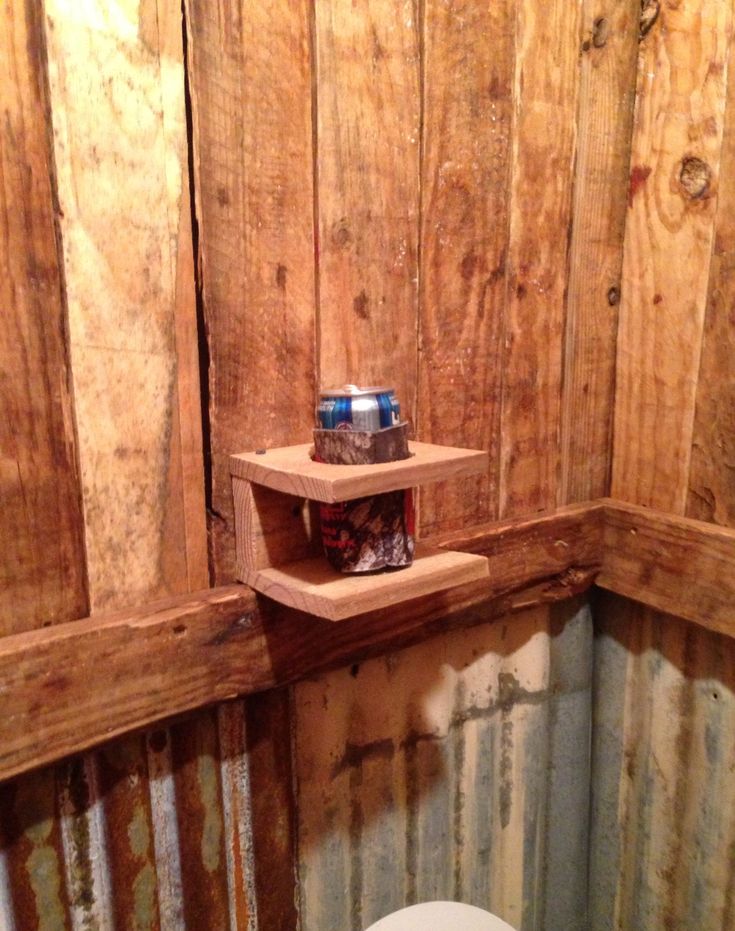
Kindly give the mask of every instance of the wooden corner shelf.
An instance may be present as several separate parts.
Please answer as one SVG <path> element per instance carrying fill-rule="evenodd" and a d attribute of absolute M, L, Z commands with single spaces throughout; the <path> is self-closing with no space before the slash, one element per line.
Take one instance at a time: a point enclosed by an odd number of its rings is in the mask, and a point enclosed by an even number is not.
<path fill-rule="evenodd" d="M 332 621 L 340 621 L 356 615 L 489 577 L 488 561 L 486 557 L 471 554 L 428 548 L 417 544 L 413 562 L 410 567 L 371 574 L 344 575 L 332 568 L 322 555 L 262 570 L 246 570 L 244 581 L 257 591 L 281 603 Z"/>
<path fill-rule="evenodd" d="M 338 465 L 315 462 L 310 458 L 311 444 L 233 455 L 230 460 L 234 495 L 238 579 L 274 600 L 333 622 L 489 577 L 488 559 L 482 556 L 445 550 L 431 550 L 417 544 L 413 565 L 406 568 L 371 574 L 341 574 L 331 567 L 322 553 L 317 522 L 310 501 L 333 503 L 482 472 L 487 469 L 488 457 L 486 452 L 410 442 L 410 459 L 372 465 Z"/>

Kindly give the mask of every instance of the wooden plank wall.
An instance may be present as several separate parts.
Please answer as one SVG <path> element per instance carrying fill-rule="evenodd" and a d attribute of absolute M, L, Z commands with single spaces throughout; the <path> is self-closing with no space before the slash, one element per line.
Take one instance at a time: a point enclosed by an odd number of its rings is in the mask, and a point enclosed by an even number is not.
<path fill-rule="evenodd" d="M 3 330 L 3 567 L 1 632 L 6 633 L 85 616 L 95 610 L 206 587 L 208 582 L 194 268 L 189 188 L 181 9 L 178 3 L 135 2 L 71 4 L 50 0 L 46 3 L 4 2 L 0 31 L 2 80 L 1 217 L 3 307 L 10 325 Z M 242 762 L 245 753 L 244 708 L 238 702 L 176 726 L 126 738 L 101 750 L 0 785 L 0 926 L 15 931 L 39 928 L 177 928 L 201 926 L 203 914 L 221 928 L 238 912 L 246 925 L 247 845 L 241 842 L 248 788 Z"/>
<path fill-rule="evenodd" d="M 482 6 L 465 0 L 377 0 L 214 4 L 160 0 L 3 2 L 1 65 L 0 236 L 4 308 L 2 465 L 3 511 L 3 546 L 0 634 L 232 579 L 234 547 L 227 456 L 233 451 L 308 440 L 317 387 L 348 380 L 393 382 L 419 439 L 489 449 L 489 474 L 421 494 L 423 532 L 452 531 L 606 494 L 733 527 L 732 223 L 735 126 L 731 4 L 705 0 L 646 3 L 643 27 L 638 0 L 503 0 Z M 201 714 L 0 786 L 0 923 L 11 928 L 144 927 L 294 928 L 298 903 L 303 930 L 355 927 L 421 895 L 466 895 L 526 929 L 586 927 L 586 884 L 565 879 L 586 876 L 587 743 L 591 715 L 589 613 L 541 610 L 439 638 L 394 656 Z M 709 635 L 609 597 L 603 606 L 596 647 L 592 927 L 726 927 L 731 896 L 720 858 L 686 899 L 696 836 L 716 860 L 728 846 L 707 783 L 725 786 L 730 757 L 713 733 L 731 734 L 727 648 Z M 652 826 L 635 836 L 636 857 L 624 853 L 634 823 Z M 394 860 L 396 837 L 410 839 Z"/>
<path fill-rule="evenodd" d="M 735 526 L 735 486 L 732 479 L 734 373 L 732 362 L 735 285 L 732 266 L 735 151 L 735 73 L 732 56 L 733 5 L 705 0 L 665 3 L 641 43 L 626 225 L 618 344 L 612 496 L 730 527 Z M 733 839 L 731 759 L 733 690 L 732 641 L 620 598 L 606 595 L 600 604 L 596 642 L 591 893 L 591 926 L 597 931 L 635 927 L 646 931 L 666 927 L 721 929 L 733 925 L 732 862 Z"/>
<path fill-rule="evenodd" d="M 423 532 L 458 529 L 499 517 L 537 512 L 607 490 L 615 342 L 595 334 L 598 319 L 614 332 L 617 318 L 622 230 L 638 20 L 636 2 L 613 8 L 604 42 L 592 3 L 492 4 L 365 0 L 355 3 L 265 4 L 262 14 L 241 2 L 226 9 L 193 1 L 187 4 L 203 310 L 207 335 L 212 475 L 210 524 L 214 573 L 221 583 L 232 577 L 233 531 L 226 458 L 233 451 L 308 439 L 317 387 L 348 381 L 392 382 L 419 438 L 491 450 L 488 475 L 421 494 Z M 250 775 L 271 797 L 253 832 L 259 919 L 290 927 L 277 905 L 293 900 L 293 877 L 285 855 L 262 884 L 257 877 L 269 846 L 297 844 L 301 922 L 304 930 L 355 927 L 420 895 L 465 893 L 525 928 L 584 927 L 586 887 L 566 884 L 563 904 L 555 879 L 571 861 L 583 879 L 586 869 L 585 757 L 566 751 L 566 740 L 585 748 L 590 704 L 583 683 L 574 688 L 554 779 L 529 761 L 547 759 L 557 738 L 544 690 L 561 667 L 572 669 L 591 643 L 589 624 L 580 623 L 577 650 L 554 638 L 551 614 L 542 610 L 516 621 L 528 633 L 529 647 L 515 655 L 514 674 L 527 685 L 504 702 L 501 748 L 493 750 L 486 775 L 472 774 L 485 722 L 451 731 L 438 749 L 418 744 L 407 777 L 403 750 L 382 754 L 380 747 L 405 748 L 432 693 L 417 689 L 408 720 L 394 709 L 401 688 L 362 689 L 349 671 L 323 676 L 292 690 L 294 758 L 286 728 L 259 738 L 264 770 Z M 414 654 L 371 665 L 367 677 L 381 682 L 397 662 L 411 681 L 424 666 L 440 677 L 446 651 L 475 651 L 475 674 L 497 696 L 504 680 L 498 628 L 484 627 L 456 642 L 440 638 Z M 547 860 L 546 803 L 549 796 L 575 798 L 563 844 Z M 567 298 L 570 239 L 578 254 L 595 250 L 594 277 L 578 271 L 573 299 Z M 437 717 L 473 716 L 476 703 L 448 690 L 438 697 Z M 407 820 L 417 845 L 396 877 L 391 851 Z M 431 814 L 464 792 L 469 806 L 454 828 Z M 502 792 L 505 814 L 493 827 L 476 791 Z M 597 463 L 594 481 L 578 483 L 568 457 L 584 463 L 589 455 Z M 600 208 L 591 212 L 575 189 L 576 161 Z M 278 802 L 292 772 L 297 784 L 295 813 Z M 462 819 L 477 811 L 481 835 L 462 834 Z M 474 850 L 496 864 L 475 878 Z M 590 434 L 589 454 L 575 432 L 581 420 Z M 597 374 L 600 345 L 607 365 Z"/>

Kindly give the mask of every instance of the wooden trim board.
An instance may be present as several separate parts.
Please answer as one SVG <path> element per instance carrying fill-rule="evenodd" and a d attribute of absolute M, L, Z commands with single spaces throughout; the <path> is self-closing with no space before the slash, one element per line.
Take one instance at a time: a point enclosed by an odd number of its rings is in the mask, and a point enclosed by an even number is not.
<path fill-rule="evenodd" d="M 231 475 L 287 494 L 327 503 L 351 500 L 362 496 L 408 488 L 422 484 L 485 472 L 488 467 L 488 453 L 480 451 L 415 442 L 409 442 L 411 458 L 394 462 L 363 465 L 337 465 L 316 462 L 310 458 L 311 443 L 235 455 L 230 458 Z"/>
<path fill-rule="evenodd" d="M 595 560 L 599 547 L 584 530 L 585 511 L 577 508 L 574 515 L 519 522 L 518 532 L 504 524 L 467 537 L 470 549 L 482 555 L 485 548 L 495 576 L 460 586 L 449 593 L 434 593 L 334 624 L 261 598 L 244 585 L 227 586 L 124 612 L 104 615 L 0 639 L 0 779 L 85 749 L 126 732 L 211 703 L 276 687 L 322 670 L 362 659 L 421 639 L 438 630 L 482 622 L 532 604 L 562 600 L 592 584 L 600 565 Z M 567 546 L 553 545 L 562 537 Z M 525 549 L 528 559 L 518 557 Z"/>
<path fill-rule="evenodd" d="M 612 500 L 607 498 L 604 502 L 604 532 L 602 569 L 596 583 L 601 587 L 728 636 L 735 636 L 735 530 Z"/>
<path fill-rule="evenodd" d="M 211 703 L 276 687 L 321 671 L 407 645 L 440 630 L 482 622 L 534 604 L 564 599 L 593 583 L 730 636 L 735 636 L 735 531 L 606 499 L 535 517 L 486 525 L 469 533 L 456 533 L 431 542 L 487 557 L 490 578 L 365 614 L 336 625 L 258 597 L 247 586 L 234 585 L 171 599 L 143 608 L 103 615 L 0 638 L 0 779 L 83 750 L 127 732 Z"/>

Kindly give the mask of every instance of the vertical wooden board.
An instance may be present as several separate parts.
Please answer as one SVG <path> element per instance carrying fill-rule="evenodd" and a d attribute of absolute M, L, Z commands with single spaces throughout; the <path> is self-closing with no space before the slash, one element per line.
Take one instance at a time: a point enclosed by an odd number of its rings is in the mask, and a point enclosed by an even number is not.
<path fill-rule="evenodd" d="M 735 486 L 733 482 L 733 468 L 735 464 L 735 368 L 732 363 L 735 353 L 735 186 L 732 180 L 735 176 L 735 68 L 729 62 L 727 99 L 720 173 L 725 181 L 719 191 L 703 333 L 701 361 L 698 375 L 686 514 L 697 519 L 735 527 Z"/>
<path fill-rule="evenodd" d="M 417 250 L 418 244 L 420 111 L 417 0 L 358 0 L 350 5 L 337 0 L 320 0 L 315 4 L 317 201 L 319 239 L 318 266 L 320 380 L 322 388 L 349 382 L 395 386 L 405 418 L 415 418 L 417 327 Z"/>
<path fill-rule="evenodd" d="M 575 150 L 581 0 L 553 0 L 543 6 L 531 0 L 516 4 L 517 22 L 510 226 L 501 431 L 500 517 L 552 508 L 556 505 L 560 460 L 561 398 L 565 286 Z"/>
<path fill-rule="evenodd" d="M 640 0 L 582 0 L 582 49 L 578 117 L 578 136 L 567 291 L 562 426 L 562 467 L 558 504 L 589 500 L 609 494 L 610 481 L 617 328 L 620 298 L 623 245 L 639 41 Z"/>
<path fill-rule="evenodd" d="M 51 0 L 46 3 L 50 79 L 75 391 L 79 430 L 91 602 L 94 610 L 114 605 L 124 585 L 127 601 L 183 590 L 204 580 L 203 513 L 191 502 L 201 502 L 201 492 L 191 489 L 201 478 L 197 433 L 198 411 L 190 398 L 196 379 L 189 348 L 177 365 L 177 336 L 194 340 L 194 295 L 177 276 L 191 267 L 187 238 L 183 63 L 180 50 L 158 28 L 170 29 L 153 0 L 119 3 L 113 8 L 99 2 L 77 6 Z M 187 405 L 179 404 L 179 384 Z"/>
<path fill-rule="evenodd" d="M 688 0 L 680 4 L 662 4 L 660 16 L 644 40 L 639 66 L 636 113 L 632 151 L 628 218 L 626 228 L 618 349 L 612 496 L 681 514 L 686 506 L 696 391 L 719 180 L 732 5 L 714 0 Z"/>
<path fill-rule="evenodd" d="M 62 283 L 55 229 L 52 155 L 49 148 L 47 75 L 43 26 L 37 6 L 4 0 L 0 30 L 0 111 L 3 115 L 0 139 L 0 301 L 4 312 L 0 340 L 2 411 L 0 417 L 0 492 L 3 504 L 0 528 L 3 556 L 0 572 L 0 636 L 88 614 L 81 500 Z"/>
<path fill-rule="evenodd" d="M 235 575 L 233 509 L 228 457 L 236 451 L 308 441 L 314 421 L 315 340 L 311 66 L 309 42 L 309 5 L 306 1 L 272 0 L 263 3 L 222 5 L 187 0 L 200 262 L 209 359 L 209 406 L 211 467 L 211 555 L 215 582 L 231 581 Z"/>
<path fill-rule="evenodd" d="M 461 0 L 430 0 L 423 5 L 423 118 L 422 122 L 420 300 L 417 435 L 424 441 L 490 450 L 489 474 L 426 488 L 421 495 L 421 524 L 424 535 L 496 518 L 497 504 L 503 313 L 505 304 L 514 46 L 514 5 L 507 0 L 481 5 Z"/>

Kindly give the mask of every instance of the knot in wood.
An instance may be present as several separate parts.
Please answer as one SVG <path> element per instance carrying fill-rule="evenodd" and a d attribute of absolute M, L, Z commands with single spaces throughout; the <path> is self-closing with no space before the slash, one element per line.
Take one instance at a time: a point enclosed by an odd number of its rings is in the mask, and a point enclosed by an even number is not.
<path fill-rule="evenodd" d="M 616 286 L 611 286 L 607 293 L 607 299 L 610 306 L 615 306 L 619 304 L 621 295 L 620 288 Z"/>
<path fill-rule="evenodd" d="M 602 17 L 597 17 L 593 23 L 592 40 L 592 45 L 596 48 L 601 48 L 605 46 L 607 42 L 609 34 L 609 24 L 606 18 Z"/>
<path fill-rule="evenodd" d="M 659 0 L 641 0 L 641 15 L 639 29 L 639 39 L 643 40 L 651 30 L 659 17 L 660 11 L 660 4 Z"/>
<path fill-rule="evenodd" d="M 679 182 L 688 196 L 693 199 L 700 199 L 706 194 L 709 188 L 711 177 L 711 170 L 707 163 L 695 156 L 687 156 L 682 161 L 679 176 Z"/>

